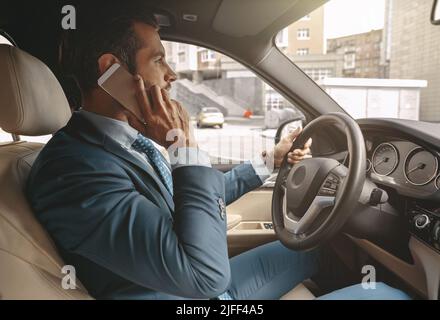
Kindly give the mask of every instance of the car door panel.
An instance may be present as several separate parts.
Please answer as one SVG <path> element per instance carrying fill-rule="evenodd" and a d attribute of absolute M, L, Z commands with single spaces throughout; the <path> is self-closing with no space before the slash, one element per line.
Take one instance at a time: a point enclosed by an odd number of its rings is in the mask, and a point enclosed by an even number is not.
<path fill-rule="evenodd" d="M 276 236 L 274 230 L 268 227 L 272 224 L 271 210 L 272 194 L 272 188 L 260 188 L 246 194 L 236 201 L 227 207 L 228 230 L 227 234 L 229 254 L 231 257 L 260 245 L 276 240 Z"/>

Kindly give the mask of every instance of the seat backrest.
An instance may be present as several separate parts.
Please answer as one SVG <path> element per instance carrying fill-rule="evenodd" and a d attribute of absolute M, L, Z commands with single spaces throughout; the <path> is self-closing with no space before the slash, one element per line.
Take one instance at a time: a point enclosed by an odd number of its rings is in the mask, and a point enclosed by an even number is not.
<path fill-rule="evenodd" d="M 91 299 L 77 278 L 76 289 L 63 289 L 62 282 L 64 276 L 63 269 L 64 264 L 48 234 L 35 218 L 24 194 L 25 184 L 32 165 L 43 145 L 39 143 L 15 142 L 0 144 L 0 299 Z M 56 78 L 45 64 L 34 57 L 12 46 L 0 44 L 0 127 L 7 132 L 20 135 L 44 135 L 53 133 L 66 124 L 70 116 L 70 109 L 66 98 Z"/>

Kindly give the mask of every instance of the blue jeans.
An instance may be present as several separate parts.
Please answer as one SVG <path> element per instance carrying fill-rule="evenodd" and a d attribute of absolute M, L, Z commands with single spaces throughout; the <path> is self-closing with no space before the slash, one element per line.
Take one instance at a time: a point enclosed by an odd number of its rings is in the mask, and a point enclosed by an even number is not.
<path fill-rule="evenodd" d="M 278 240 L 258 247 L 230 259 L 232 281 L 227 293 L 232 299 L 241 300 L 253 299 L 260 300 L 267 300 L 278 299 L 288 292 L 301 282 L 311 277 L 317 273 L 319 268 L 320 256 L 319 250 L 315 250 L 303 252 L 297 252 L 289 249 L 282 245 Z M 327 300 L 338 299 L 389 299 L 393 300 L 398 299 L 410 299 L 405 293 L 390 287 L 382 283 L 377 283 L 375 289 L 364 289 L 360 284 L 335 291 L 319 298 Z"/>

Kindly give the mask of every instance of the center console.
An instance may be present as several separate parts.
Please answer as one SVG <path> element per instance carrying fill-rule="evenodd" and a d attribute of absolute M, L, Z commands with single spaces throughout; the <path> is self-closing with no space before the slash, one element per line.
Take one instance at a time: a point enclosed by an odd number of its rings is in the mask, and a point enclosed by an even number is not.
<path fill-rule="evenodd" d="M 440 208 L 418 203 L 414 201 L 407 204 L 407 216 L 409 221 L 410 231 L 413 235 L 427 244 L 431 247 L 440 252 Z"/>

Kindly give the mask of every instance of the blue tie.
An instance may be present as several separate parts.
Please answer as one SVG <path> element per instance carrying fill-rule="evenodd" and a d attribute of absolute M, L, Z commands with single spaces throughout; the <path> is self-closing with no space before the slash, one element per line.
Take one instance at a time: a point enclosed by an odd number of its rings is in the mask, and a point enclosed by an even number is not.
<path fill-rule="evenodd" d="M 169 169 L 165 162 L 165 160 L 158 150 L 149 139 L 145 137 L 139 133 L 137 138 L 132 145 L 133 149 L 147 156 L 156 172 L 160 177 L 162 181 L 172 196 L 173 192 L 173 188 L 172 177 Z"/>

